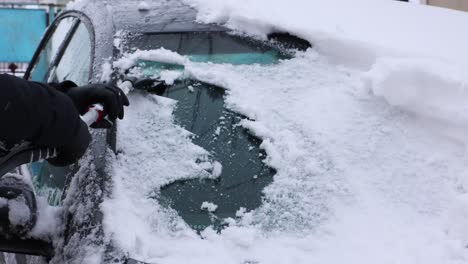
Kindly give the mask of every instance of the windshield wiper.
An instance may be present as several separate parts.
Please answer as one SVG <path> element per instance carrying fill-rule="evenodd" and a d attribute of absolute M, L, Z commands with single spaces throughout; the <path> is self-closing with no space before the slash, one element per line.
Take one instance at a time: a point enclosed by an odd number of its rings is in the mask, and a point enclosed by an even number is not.
<path fill-rule="evenodd" d="M 127 81 L 131 82 L 134 89 L 146 91 L 151 93 L 155 93 L 158 95 L 163 95 L 166 90 L 169 86 L 164 80 L 149 78 L 126 77 L 123 82 Z"/>

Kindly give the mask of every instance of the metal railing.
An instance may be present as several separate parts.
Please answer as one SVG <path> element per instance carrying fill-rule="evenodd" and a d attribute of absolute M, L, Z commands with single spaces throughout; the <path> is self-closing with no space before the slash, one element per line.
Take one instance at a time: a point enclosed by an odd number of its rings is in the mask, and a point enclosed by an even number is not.
<path fill-rule="evenodd" d="M 0 74 L 6 73 L 8 74 L 12 74 L 18 76 L 23 76 L 27 69 L 29 63 L 13 62 L 0 62 Z"/>
<path fill-rule="evenodd" d="M 8 8 L 31 9 L 44 9 L 46 13 L 46 27 L 50 24 L 56 15 L 58 13 L 64 8 L 67 1 L 63 0 L 5 0 L 0 0 L 0 8 Z M 0 62 L 0 74 L 6 73 L 11 74 L 22 77 L 26 71 L 28 66 L 28 62 L 22 62 L 9 61 L 5 62 Z"/>
<path fill-rule="evenodd" d="M 63 7 L 64 6 L 70 1 L 68 0 L 0 0 L 0 4 L 9 5 L 44 5 L 61 6 Z"/>

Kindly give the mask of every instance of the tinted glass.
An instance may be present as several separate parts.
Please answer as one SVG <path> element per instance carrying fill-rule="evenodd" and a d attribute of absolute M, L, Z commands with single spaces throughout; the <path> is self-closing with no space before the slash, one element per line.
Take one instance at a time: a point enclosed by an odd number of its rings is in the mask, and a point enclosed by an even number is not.
<path fill-rule="evenodd" d="M 46 45 L 42 49 L 37 62 L 36 62 L 31 73 L 31 79 L 34 81 L 40 81 L 38 82 L 46 81 L 46 76 L 47 72 L 53 61 L 58 52 L 59 48 L 62 44 L 70 30 L 72 26 L 77 19 L 73 17 L 68 17 L 61 20 L 58 25 L 51 37 L 49 39 Z"/>

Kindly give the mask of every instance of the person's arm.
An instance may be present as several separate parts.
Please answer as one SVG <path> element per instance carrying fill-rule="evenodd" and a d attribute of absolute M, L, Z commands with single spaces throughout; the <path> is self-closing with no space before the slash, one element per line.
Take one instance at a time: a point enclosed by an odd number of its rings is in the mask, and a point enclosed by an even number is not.
<path fill-rule="evenodd" d="M 9 75 L 0 75 L 0 140 L 10 145 L 24 141 L 28 141 L 38 146 L 43 147 L 57 148 L 59 156 L 48 161 L 54 165 L 59 166 L 69 165 L 79 159 L 87 149 L 91 138 L 87 126 L 81 119 L 79 115 L 87 112 L 89 107 L 93 104 L 99 103 L 104 105 L 104 115 L 108 115 L 110 120 L 114 121 L 118 116 L 121 120 L 124 116 L 124 107 L 129 105 L 128 98 L 119 88 L 111 84 L 93 84 L 77 87 L 72 81 L 66 81 L 59 84 L 46 84 L 28 81 Z"/>
<path fill-rule="evenodd" d="M 91 138 L 87 126 L 81 119 L 77 110 L 74 106 L 73 101 L 65 94 L 48 85 L 39 83 L 31 82 L 9 75 L 0 75 L 0 139 L 11 146 L 22 141 L 27 141 L 39 146 L 49 147 L 58 149 L 60 154 L 58 158 L 51 161 L 55 165 L 62 166 L 71 164 L 84 154 L 89 144 Z"/>

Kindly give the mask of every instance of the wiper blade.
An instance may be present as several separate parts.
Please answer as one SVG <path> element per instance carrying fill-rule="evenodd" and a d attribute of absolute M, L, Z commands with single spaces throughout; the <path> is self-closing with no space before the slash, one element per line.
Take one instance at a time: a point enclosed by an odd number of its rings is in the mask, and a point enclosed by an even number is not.
<path fill-rule="evenodd" d="M 165 81 L 157 79 L 149 78 L 144 78 L 128 77 L 123 81 L 128 81 L 132 83 L 133 88 L 137 90 L 141 90 L 162 95 L 169 86 Z"/>

